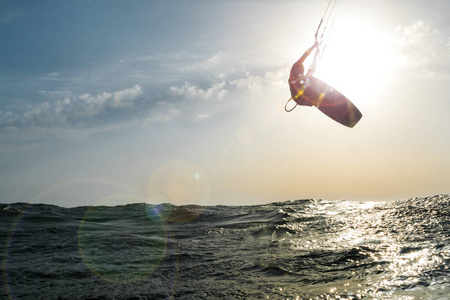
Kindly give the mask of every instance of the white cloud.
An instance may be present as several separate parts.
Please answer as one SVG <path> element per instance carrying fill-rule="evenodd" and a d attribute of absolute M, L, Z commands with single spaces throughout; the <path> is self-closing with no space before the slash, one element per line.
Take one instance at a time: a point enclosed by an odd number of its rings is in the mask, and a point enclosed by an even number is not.
<path fill-rule="evenodd" d="M 206 120 L 210 118 L 210 115 L 208 114 L 197 114 L 195 117 L 194 122 L 200 122 Z"/>
<path fill-rule="evenodd" d="M 450 77 L 450 28 L 434 28 L 420 20 L 410 26 L 398 26 L 395 30 L 395 38 L 394 49 L 401 64 L 404 67 L 415 69 L 425 75 L 436 77 Z"/>
<path fill-rule="evenodd" d="M 253 92 L 261 91 L 265 91 L 268 89 L 281 88 L 279 87 L 285 88 L 287 84 L 287 70 L 283 69 L 274 72 L 270 71 L 266 72 L 262 76 L 258 75 L 253 75 L 247 72 L 242 76 L 234 79 L 230 81 L 230 85 L 235 87 L 241 90 L 249 90 Z"/>
<path fill-rule="evenodd" d="M 130 106 L 132 101 L 137 97 L 142 95 L 143 94 L 142 89 L 140 85 L 136 85 L 132 88 L 130 88 L 116 92 L 114 94 L 113 100 L 111 104 L 112 107 L 128 107 Z"/>
<path fill-rule="evenodd" d="M 197 59 L 186 64 L 182 68 L 183 71 L 193 72 L 197 72 L 207 70 L 209 71 L 214 68 L 221 68 L 219 69 L 229 68 L 233 66 L 232 62 L 236 60 L 237 53 L 233 53 L 229 50 L 230 51 L 221 51 L 209 57 L 202 57 L 201 59 Z"/>
<path fill-rule="evenodd" d="M 120 109 L 125 109 L 131 107 L 134 100 L 143 94 L 142 88 L 136 84 L 134 87 L 118 91 L 114 93 L 104 92 L 97 95 L 91 95 L 87 93 L 74 97 L 67 97 L 51 102 L 44 102 L 37 104 L 29 105 L 24 109 L 12 109 L 8 111 L 0 111 L 0 128 L 17 127 L 17 128 L 36 127 L 48 127 L 60 125 L 70 125 L 69 122 L 76 122 L 97 116 L 109 108 Z"/>
<path fill-rule="evenodd" d="M 180 117 L 186 117 L 191 123 L 213 118 L 217 112 L 228 108 L 230 104 L 226 103 L 212 107 L 201 107 L 191 104 L 183 106 L 183 102 L 187 100 L 222 100 L 234 92 L 233 99 L 250 99 L 243 93 L 252 92 L 264 93 L 267 89 L 285 87 L 287 70 L 276 71 L 280 66 L 267 68 L 260 64 L 261 60 L 255 60 L 255 54 L 229 49 L 207 56 L 192 54 L 187 57 L 178 53 L 165 53 L 150 57 L 129 58 L 121 64 L 100 68 L 88 76 L 71 78 L 58 72 L 46 73 L 41 82 L 47 83 L 51 78 L 53 90 L 39 89 L 39 96 L 44 98 L 46 102 L 25 107 L 13 106 L 0 110 L 0 129 L 11 127 L 21 128 L 58 126 L 69 128 L 75 124 L 79 125 L 102 118 L 111 112 L 126 111 L 143 104 L 143 88 L 137 84 L 118 91 L 107 90 L 100 93 L 86 93 L 74 92 L 79 87 L 73 87 L 73 83 L 96 80 L 105 80 L 111 72 L 111 68 L 121 68 L 121 74 L 130 74 L 133 78 L 132 82 L 137 82 L 133 76 L 142 76 L 138 82 L 148 82 L 149 94 L 155 101 L 148 105 L 147 117 L 142 116 L 145 112 L 140 113 L 141 122 L 152 124 L 168 122 Z M 187 82 L 184 78 L 193 78 Z M 114 80 L 107 84 L 114 85 Z M 183 111 L 177 110 L 180 106 Z M 209 85 L 203 84 L 210 81 Z"/>
<path fill-rule="evenodd" d="M 98 114 L 107 106 L 108 102 L 112 95 L 106 92 L 101 93 L 96 96 L 92 96 L 89 94 L 83 94 L 78 97 L 78 101 L 74 101 L 74 108 L 72 112 L 74 112 L 78 118 L 89 117 L 94 116 Z M 70 104 L 71 102 L 67 103 Z"/>
<path fill-rule="evenodd" d="M 177 118 L 181 115 L 181 111 L 177 109 L 173 109 L 152 111 L 148 117 L 147 117 L 143 120 L 143 124 L 146 126 L 152 126 L 156 124 L 160 124 L 169 122 Z"/>
<path fill-rule="evenodd" d="M 268 90 L 266 89 L 274 89 L 285 88 L 287 85 L 287 69 L 280 69 L 273 71 L 268 71 L 261 75 L 257 75 L 253 74 L 249 71 L 236 72 L 232 72 L 228 74 L 220 73 L 214 77 L 221 81 L 213 83 L 207 88 L 202 88 L 189 82 L 185 82 L 182 86 L 171 86 L 170 89 L 171 93 L 177 96 L 183 96 L 192 99 L 217 99 L 219 100 L 226 96 L 231 90 L 245 90 L 253 92 L 263 92 Z"/>
<path fill-rule="evenodd" d="M 204 89 L 194 85 L 192 85 L 188 82 L 184 82 L 186 83 L 180 87 L 170 87 L 171 92 L 178 96 L 185 96 L 189 98 L 210 99 L 212 98 L 219 99 L 223 98 L 228 92 L 225 88 L 225 82 L 224 81 L 217 83 L 213 83 L 211 87 Z"/>

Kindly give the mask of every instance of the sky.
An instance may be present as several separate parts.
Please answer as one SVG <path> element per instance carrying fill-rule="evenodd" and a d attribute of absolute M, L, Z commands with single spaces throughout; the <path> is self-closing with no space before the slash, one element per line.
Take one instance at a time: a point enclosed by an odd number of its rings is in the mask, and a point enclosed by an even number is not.
<path fill-rule="evenodd" d="M 134 202 L 213 205 L 249 205 L 309 198 L 332 200 L 385 201 L 450 192 L 450 5 L 448 0 L 341 0 L 336 8 L 334 23 L 322 46 L 326 47 L 316 75 L 348 97 L 362 112 L 364 118 L 353 128 L 347 128 L 333 121 L 313 107 L 298 107 L 290 113 L 283 111 L 290 94 L 287 81 L 292 64 L 314 43 L 314 34 L 329 0 L 230 0 L 114 1 L 106 0 L 42 1 L 0 0 L 0 203 L 26 202 L 54 204 L 67 207 L 86 205 L 114 205 Z"/>

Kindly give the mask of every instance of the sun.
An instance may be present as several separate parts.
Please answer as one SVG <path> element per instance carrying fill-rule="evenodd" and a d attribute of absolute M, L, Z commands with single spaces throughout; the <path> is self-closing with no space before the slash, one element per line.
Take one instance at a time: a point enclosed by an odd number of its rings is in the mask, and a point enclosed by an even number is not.
<path fill-rule="evenodd" d="M 390 35 L 385 33 L 378 29 L 376 25 L 368 22 L 362 23 L 350 20 L 341 22 L 333 28 L 329 40 L 322 44 L 322 58 L 318 67 L 315 75 L 337 89 L 350 98 L 353 96 L 359 98 L 363 94 L 376 92 L 391 76 L 392 66 L 394 65 L 393 56 L 390 50 Z"/>

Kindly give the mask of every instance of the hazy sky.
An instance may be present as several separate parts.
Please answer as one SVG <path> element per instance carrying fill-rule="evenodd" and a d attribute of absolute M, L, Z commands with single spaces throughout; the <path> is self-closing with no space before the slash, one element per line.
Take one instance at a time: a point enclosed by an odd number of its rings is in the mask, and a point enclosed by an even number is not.
<path fill-rule="evenodd" d="M 252 204 L 308 198 L 364 200 L 388 200 L 450 192 L 450 0 L 341 0 L 334 25 L 317 75 L 347 96 L 364 113 L 361 121 L 351 129 L 334 122 L 314 107 L 299 107 L 289 114 L 284 111 L 284 105 L 290 96 L 287 80 L 291 66 L 314 41 L 314 33 L 329 0 L 263 1 L 259 0 L 113 1 L 106 0 L 36 1 L 0 0 L 0 202 L 36 202 L 72 206 L 96 204 L 137 202 L 187 204 Z"/>

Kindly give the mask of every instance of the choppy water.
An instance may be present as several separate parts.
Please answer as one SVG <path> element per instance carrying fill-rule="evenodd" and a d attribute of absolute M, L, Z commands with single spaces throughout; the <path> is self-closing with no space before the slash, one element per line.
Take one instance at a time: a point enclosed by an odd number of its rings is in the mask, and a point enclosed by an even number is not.
<path fill-rule="evenodd" d="M 337 299 L 450 299 L 450 195 L 438 195 L 432 197 L 403 200 L 387 203 L 359 203 L 347 201 L 301 200 L 254 206 L 216 206 L 212 207 L 135 204 L 125 206 L 64 208 L 50 205 L 17 203 L 0 205 L 0 234 L 3 247 L 1 299 Z"/>

